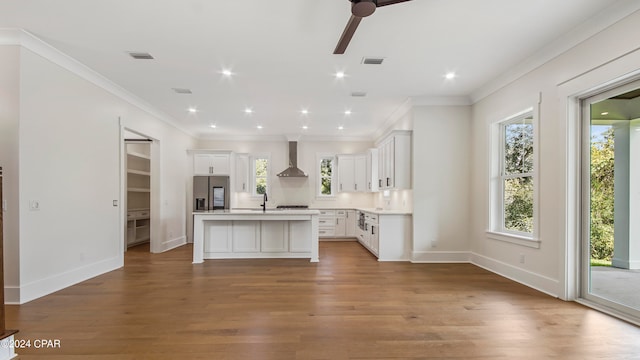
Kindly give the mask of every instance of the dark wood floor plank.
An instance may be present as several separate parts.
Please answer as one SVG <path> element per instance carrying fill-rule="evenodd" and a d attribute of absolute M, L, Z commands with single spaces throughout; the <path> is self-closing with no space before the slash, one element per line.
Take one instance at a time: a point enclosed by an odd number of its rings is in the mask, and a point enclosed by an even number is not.
<path fill-rule="evenodd" d="M 576 304 L 558 300 L 469 264 L 432 264 L 380 263 L 355 242 L 323 242 L 320 247 L 321 263 L 311 263 L 303 259 L 210 260 L 198 265 L 191 264 L 191 247 L 187 246 L 161 254 L 148 254 L 148 247 L 131 248 L 126 254 L 125 267 L 20 306 L 7 306 L 7 327 L 20 329 L 17 339 L 60 339 L 62 348 L 18 349 L 22 359 L 307 359 L 640 359 L 640 328 Z"/>

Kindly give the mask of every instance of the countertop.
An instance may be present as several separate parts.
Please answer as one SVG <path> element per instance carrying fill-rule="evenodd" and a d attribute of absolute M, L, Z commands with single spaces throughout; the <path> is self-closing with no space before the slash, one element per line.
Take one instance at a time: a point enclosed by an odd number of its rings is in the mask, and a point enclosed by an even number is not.
<path fill-rule="evenodd" d="M 387 210 L 376 208 L 356 208 L 355 210 L 381 215 L 412 215 L 412 212 L 403 210 Z"/>
<path fill-rule="evenodd" d="M 192 215 L 272 215 L 276 216 L 281 215 L 281 216 L 296 215 L 319 215 L 319 210 L 307 209 L 267 209 L 264 213 L 262 209 L 234 209 L 202 211 L 193 212 Z"/>

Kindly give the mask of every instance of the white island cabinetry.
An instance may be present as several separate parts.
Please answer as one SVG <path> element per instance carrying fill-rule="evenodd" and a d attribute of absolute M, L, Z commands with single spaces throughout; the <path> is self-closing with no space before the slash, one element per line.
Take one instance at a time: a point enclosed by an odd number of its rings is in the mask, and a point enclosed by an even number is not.
<path fill-rule="evenodd" d="M 251 258 L 309 258 L 311 262 L 318 262 L 318 220 L 319 212 L 315 210 L 269 210 L 265 212 L 250 210 L 215 210 L 217 211 L 199 212 L 193 213 L 194 231 L 193 263 L 201 263 L 206 259 Z"/>

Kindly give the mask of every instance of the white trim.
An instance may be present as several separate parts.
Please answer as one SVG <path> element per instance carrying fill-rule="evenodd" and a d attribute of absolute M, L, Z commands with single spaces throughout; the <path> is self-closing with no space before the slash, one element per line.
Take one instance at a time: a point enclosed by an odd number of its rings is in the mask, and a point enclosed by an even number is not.
<path fill-rule="evenodd" d="M 36 299 L 53 293 L 92 278 L 117 269 L 123 266 L 122 256 L 118 255 L 111 258 L 57 274 L 20 286 L 20 299 L 19 304 L 23 304 Z"/>
<path fill-rule="evenodd" d="M 526 236 L 522 236 L 515 234 L 498 232 L 487 230 L 486 231 L 487 238 L 491 239 L 510 243 L 528 247 L 535 248 L 540 248 L 540 240 L 536 239 Z"/>
<path fill-rule="evenodd" d="M 19 305 L 20 303 L 20 287 L 18 286 L 9 286 L 5 285 L 4 291 L 5 297 L 5 304 L 15 305 Z"/>
<path fill-rule="evenodd" d="M 184 235 L 179 237 L 165 241 L 162 243 L 162 247 L 161 251 L 164 252 L 177 248 L 186 244 L 186 235 L 185 237 Z"/>
<path fill-rule="evenodd" d="M 500 76 L 482 86 L 470 95 L 471 103 L 476 103 L 494 93 L 514 82 L 520 78 L 549 62 L 600 32 L 623 19 L 629 16 L 640 9 L 640 2 L 636 0 L 621 0 L 600 12 L 547 45 L 515 66 L 509 67 L 510 70 L 506 71 Z"/>
<path fill-rule="evenodd" d="M 473 104 L 470 97 L 466 96 L 419 96 L 411 98 L 413 106 L 469 106 Z"/>
<path fill-rule="evenodd" d="M 399 107 L 395 109 L 387 119 L 379 128 L 374 131 L 370 140 L 377 139 L 382 137 L 386 137 L 386 134 L 392 130 L 393 125 L 397 123 L 401 118 L 412 111 L 413 107 L 412 98 L 407 98 Z"/>
<path fill-rule="evenodd" d="M 14 335 L 11 335 L 1 340 L 0 347 L 0 360 L 7 360 L 16 358 L 17 354 L 15 352 L 15 346 L 10 345 L 15 343 L 14 342 Z"/>
<path fill-rule="evenodd" d="M 471 255 L 471 263 L 477 266 L 511 280 L 519 283 L 554 297 L 558 297 L 558 289 L 560 288 L 560 284 L 558 280 L 547 277 L 494 259 L 489 258 L 478 253 L 472 252 Z"/>
<path fill-rule="evenodd" d="M 413 251 L 411 257 L 411 263 L 470 263 L 471 253 L 468 251 Z"/>
<path fill-rule="evenodd" d="M 24 29 L 10 28 L 0 28 L 0 45 L 15 45 L 20 46 L 44 58 L 76 75 L 142 110 L 182 132 L 192 137 L 197 137 L 195 135 L 179 125 L 177 121 L 165 113 L 155 108 L 150 104 L 110 80 L 82 63 L 57 49 L 42 40 Z"/>
<path fill-rule="evenodd" d="M 540 184 L 539 167 L 540 150 L 539 143 L 540 110 L 542 95 L 539 91 L 535 96 L 530 97 L 526 108 L 520 106 L 520 110 L 507 116 L 503 114 L 491 119 L 489 127 L 489 144 L 488 151 L 489 161 L 488 202 L 487 233 L 490 238 L 536 248 L 539 248 L 539 224 L 540 220 L 539 213 L 540 200 L 539 195 Z M 533 177 L 533 229 L 531 235 L 513 233 L 505 231 L 504 226 L 503 181 L 503 163 L 504 135 L 503 126 L 513 121 L 527 116 L 530 112 L 532 116 L 533 132 L 533 173 L 527 173 Z M 519 174 L 523 176 L 528 174 Z"/>

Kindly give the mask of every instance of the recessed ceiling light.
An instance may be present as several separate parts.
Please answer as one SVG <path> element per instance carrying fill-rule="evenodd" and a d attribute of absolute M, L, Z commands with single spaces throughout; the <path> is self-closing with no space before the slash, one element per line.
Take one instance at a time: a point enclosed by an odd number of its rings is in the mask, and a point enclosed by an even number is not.
<path fill-rule="evenodd" d="M 301 112 L 303 115 L 308 115 L 309 112 L 308 109 L 302 109 Z"/>
<path fill-rule="evenodd" d="M 455 78 L 456 77 L 456 73 L 454 72 L 449 72 L 447 73 L 446 73 L 444 77 L 449 80 L 451 80 Z"/>
<path fill-rule="evenodd" d="M 302 129 L 307 130 L 308 128 L 308 126 L 307 125 L 303 125 L 302 128 Z"/>
<path fill-rule="evenodd" d="M 257 125 L 257 129 L 263 129 L 263 126 L 261 125 Z"/>
<path fill-rule="evenodd" d="M 601 115 L 607 115 L 610 113 L 608 112 L 602 112 Z"/>
<path fill-rule="evenodd" d="M 229 77 L 233 75 L 233 72 L 229 69 L 223 69 L 221 72 L 221 74 L 227 77 Z"/>
<path fill-rule="evenodd" d="M 337 79 L 341 79 L 345 77 L 345 73 L 341 71 L 337 71 L 339 72 L 336 72 L 335 76 Z"/>
<path fill-rule="evenodd" d="M 351 115 L 352 114 L 351 110 L 345 110 L 344 114 L 347 115 Z"/>
<path fill-rule="evenodd" d="M 192 107 L 188 108 L 188 112 L 191 113 L 195 113 L 199 110 L 195 109 L 197 108 Z"/>
<path fill-rule="evenodd" d="M 244 112 L 248 114 L 254 113 L 252 112 L 254 111 L 250 108 L 245 108 Z"/>
<path fill-rule="evenodd" d="M 344 128 L 344 126 L 338 126 L 338 130 L 343 130 Z"/>
<path fill-rule="evenodd" d="M 217 126 L 215 124 L 211 124 L 210 127 L 215 129 Z"/>

